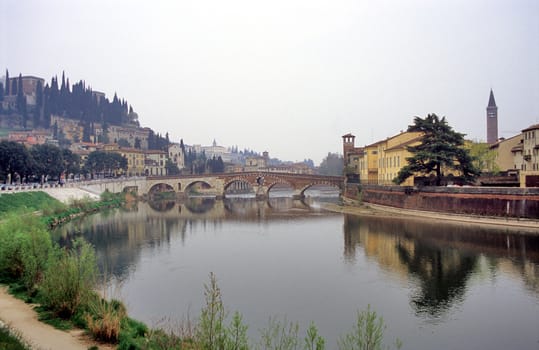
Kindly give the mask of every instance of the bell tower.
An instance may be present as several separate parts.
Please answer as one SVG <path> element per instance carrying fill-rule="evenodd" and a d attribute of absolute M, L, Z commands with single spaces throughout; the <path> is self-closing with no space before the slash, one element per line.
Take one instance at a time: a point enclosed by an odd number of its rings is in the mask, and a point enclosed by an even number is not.
<path fill-rule="evenodd" d="M 342 136 L 343 140 L 343 155 L 345 166 L 349 165 L 348 153 L 354 151 L 355 145 L 355 136 L 350 133 L 347 134 Z"/>
<path fill-rule="evenodd" d="M 492 89 L 491 88 L 487 109 L 486 107 L 487 117 L 487 144 L 495 144 L 498 140 L 498 115 L 497 111 L 498 109 L 496 105 Z"/>

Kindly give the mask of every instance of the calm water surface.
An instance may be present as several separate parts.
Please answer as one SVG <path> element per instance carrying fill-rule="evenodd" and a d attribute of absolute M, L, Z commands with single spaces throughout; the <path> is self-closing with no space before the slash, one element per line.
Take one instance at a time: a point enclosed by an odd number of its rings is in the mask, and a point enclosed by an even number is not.
<path fill-rule="evenodd" d="M 314 320 L 330 349 L 336 349 L 338 337 L 352 328 L 358 311 L 369 306 L 384 318 L 387 328 L 385 338 L 389 344 L 397 337 L 403 341 L 403 349 L 539 349 L 539 237 L 501 229 L 495 230 L 475 226 L 397 218 L 360 217 L 324 212 L 316 201 L 305 203 L 287 198 L 272 198 L 268 202 L 242 198 L 220 201 L 198 197 L 184 203 L 164 202 L 153 204 L 139 203 L 130 207 L 90 216 L 60 228 L 56 234 L 63 243 L 80 234 L 95 245 L 100 266 L 106 273 L 110 293 L 126 302 L 131 316 L 153 325 L 160 324 L 164 318 L 178 321 L 187 318 L 196 319 L 204 302 L 204 284 L 209 282 L 209 272 L 215 272 L 227 310 L 242 313 L 252 339 L 258 341 L 258 330 L 265 327 L 271 315 L 299 323 L 301 336 L 310 322 Z"/>

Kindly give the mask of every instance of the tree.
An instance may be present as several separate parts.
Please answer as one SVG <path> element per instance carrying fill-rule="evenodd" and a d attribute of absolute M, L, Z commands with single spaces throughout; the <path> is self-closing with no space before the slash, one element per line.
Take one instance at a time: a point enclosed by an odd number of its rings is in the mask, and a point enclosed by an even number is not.
<path fill-rule="evenodd" d="M 323 160 L 320 165 L 319 170 L 320 175 L 336 175 L 334 176 L 342 175 L 344 163 L 343 157 L 341 155 L 333 153 L 329 153 Z"/>
<path fill-rule="evenodd" d="M 490 149 L 490 145 L 487 143 L 483 143 L 474 142 L 465 144 L 465 147 L 469 149 L 469 152 L 473 159 L 473 163 L 476 169 L 482 172 L 487 172 L 493 174 L 497 174 L 500 172 L 500 168 L 496 163 L 496 153 L 494 150 Z"/>
<path fill-rule="evenodd" d="M 41 145 L 35 145 L 30 149 L 30 153 L 34 161 L 34 174 L 40 176 L 51 176 L 60 178 L 61 174 L 66 170 L 64 163 L 63 154 L 62 150 L 57 146 L 46 144 Z"/>
<path fill-rule="evenodd" d="M 23 177 L 31 173 L 31 158 L 26 148 L 21 144 L 11 141 L 0 141 L 0 176 L 6 183 L 8 178 L 13 179 L 16 173 Z"/>
<path fill-rule="evenodd" d="M 474 167 L 472 158 L 468 150 L 463 147 L 464 143 L 464 134 L 456 132 L 448 124 L 444 116 L 440 119 L 436 114 L 429 114 L 426 118 L 414 117 L 414 124 L 408 127 L 408 132 L 420 132 L 423 134 L 420 145 L 414 146 L 408 146 L 407 149 L 413 156 L 406 158 L 407 164 L 399 172 L 397 176 L 393 181 L 398 184 L 400 184 L 410 177 L 417 173 L 435 176 L 437 186 L 441 185 L 442 179 L 446 170 L 454 170 L 458 172 L 465 181 L 470 181 L 474 178 L 479 175 L 479 171 Z"/>
<path fill-rule="evenodd" d="M 167 159 L 165 166 L 167 175 L 173 176 L 175 175 L 179 175 L 180 173 L 180 171 L 177 165 L 169 159 Z"/>

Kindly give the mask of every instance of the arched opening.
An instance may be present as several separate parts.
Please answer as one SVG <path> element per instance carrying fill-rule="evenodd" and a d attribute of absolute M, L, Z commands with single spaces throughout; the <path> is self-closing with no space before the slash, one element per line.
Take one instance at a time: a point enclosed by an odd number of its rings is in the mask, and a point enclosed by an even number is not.
<path fill-rule="evenodd" d="M 150 189 L 148 193 L 150 199 L 174 199 L 176 194 L 172 186 L 169 185 L 165 183 L 160 183 L 153 185 Z"/>
<path fill-rule="evenodd" d="M 185 187 L 185 193 L 189 196 L 203 196 L 201 197 L 210 196 L 216 196 L 217 194 L 215 190 L 211 185 L 206 182 L 202 181 L 196 181 L 191 183 Z"/>
<path fill-rule="evenodd" d="M 338 202 L 341 192 L 340 188 L 338 186 L 329 184 L 313 184 L 305 187 L 301 193 L 303 198 L 303 202 L 309 206 L 316 202 Z"/>
<path fill-rule="evenodd" d="M 234 180 L 228 183 L 225 187 L 225 197 L 234 198 L 236 197 L 241 198 L 247 198 L 254 197 L 255 194 L 252 186 L 248 181 L 237 179 L 239 180 Z"/>
<path fill-rule="evenodd" d="M 293 197 L 294 193 L 294 187 L 291 185 L 287 183 L 281 182 L 283 183 L 276 183 L 270 186 L 268 190 L 268 198 L 272 198 Z"/>

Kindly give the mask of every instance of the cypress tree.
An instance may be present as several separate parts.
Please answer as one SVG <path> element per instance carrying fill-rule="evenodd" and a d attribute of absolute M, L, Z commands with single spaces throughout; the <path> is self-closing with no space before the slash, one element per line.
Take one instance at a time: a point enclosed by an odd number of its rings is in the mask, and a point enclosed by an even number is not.
<path fill-rule="evenodd" d="M 6 79 L 5 83 L 6 83 L 5 91 L 5 95 L 8 96 L 10 95 L 9 73 L 7 69 L 6 70 Z"/>

